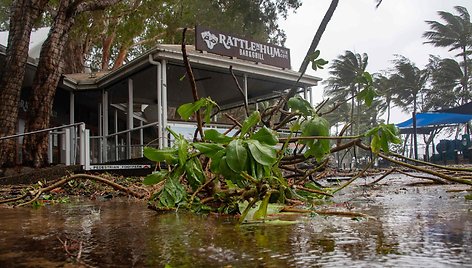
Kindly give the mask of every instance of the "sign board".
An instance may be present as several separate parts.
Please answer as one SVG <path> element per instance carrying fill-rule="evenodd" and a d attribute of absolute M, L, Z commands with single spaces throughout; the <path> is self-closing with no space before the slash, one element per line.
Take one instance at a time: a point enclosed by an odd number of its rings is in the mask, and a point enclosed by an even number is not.
<path fill-rule="evenodd" d="M 135 165 L 92 165 L 90 166 L 90 170 L 114 170 L 139 169 L 147 169 L 151 168 L 151 165 L 144 165 L 139 164 Z"/>
<path fill-rule="evenodd" d="M 266 43 L 262 43 L 245 38 L 240 37 L 199 26 L 196 26 L 195 33 L 195 44 L 196 50 L 205 51 L 220 55 L 233 57 L 246 60 L 254 61 L 273 66 L 290 69 L 290 50 L 282 47 Z"/>

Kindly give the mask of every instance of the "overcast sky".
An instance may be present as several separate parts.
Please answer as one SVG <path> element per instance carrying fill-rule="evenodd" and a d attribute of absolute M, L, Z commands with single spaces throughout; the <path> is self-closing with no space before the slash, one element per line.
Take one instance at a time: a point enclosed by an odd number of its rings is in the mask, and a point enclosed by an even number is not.
<path fill-rule="evenodd" d="M 391 63 L 395 53 L 405 56 L 422 68 L 428 62 L 429 54 L 439 55 L 443 57 L 450 57 L 455 54 L 448 53 L 447 49 L 434 47 L 422 43 L 426 40 L 422 38 L 423 32 L 430 29 L 424 20 L 435 20 L 440 21 L 437 11 L 446 11 L 455 13 L 453 7 L 458 5 L 466 7 L 472 15 L 472 0 L 384 0 L 380 7 L 376 10 L 374 0 L 340 0 L 337 8 L 322 37 L 318 48 L 321 52 L 321 57 L 329 61 L 344 53 L 345 49 L 358 53 L 367 53 L 369 57 L 367 71 L 374 73 L 393 67 Z M 281 27 L 287 32 L 286 48 L 290 48 L 292 68 L 297 71 L 314 35 L 324 15 L 332 0 L 304 0 L 302 5 L 295 14 L 290 14 L 287 20 L 280 22 Z M 397 123 L 410 117 L 409 115 L 396 113 L 392 119 L 392 123 Z M 314 88 L 316 104 L 322 97 L 323 85 Z M 307 73 L 326 79 L 328 75 L 327 70 L 315 72 L 311 70 Z"/>

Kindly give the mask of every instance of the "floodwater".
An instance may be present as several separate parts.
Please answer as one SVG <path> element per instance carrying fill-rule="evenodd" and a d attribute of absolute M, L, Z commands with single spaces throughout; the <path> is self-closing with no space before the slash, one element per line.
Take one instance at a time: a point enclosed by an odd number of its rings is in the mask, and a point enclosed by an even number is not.
<path fill-rule="evenodd" d="M 408 186 L 404 181 L 391 179 L 372 189 L 354 185 L 337 196 L 338 205 L 332 204 L 325 205 L 324 209 L 347 209 L 368 214 L 375 218 L 370 219 L 333 216 L 290 216 L 290 220 L 298 220 L 293 224 L 258 224 L 237 226 L 233 220 L 225 217 L 194 215 L 183 211 L 159 214 L 146 208 L 147 204 L 129 199 L 116 199 L 108 201 L 75 200 L 69 203 L 38 208 L 0 208 L 0 267 L 62 267 L 76 264 L 94 267 L 178 267 L 406 267 L 472 267 L 472 202 L 465 199 L 466 191 L 449 192 L 469 188 L 464 186 Z M 80 251 L 80 260 L 75 261 Z"/>

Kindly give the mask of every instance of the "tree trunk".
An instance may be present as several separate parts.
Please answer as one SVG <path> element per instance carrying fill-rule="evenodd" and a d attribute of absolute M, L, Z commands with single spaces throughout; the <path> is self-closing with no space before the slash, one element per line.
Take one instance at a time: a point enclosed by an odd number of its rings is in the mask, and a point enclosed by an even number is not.
<path fill-rule="evenodd" d="M 0 79 L 0 100 L 2 100 L 2 105 L 0 105 L 0 137 L 15 134 L 18 117 L 18 108 L 21 90 L 27 64 L 30 36 L 35 21 L 43 11 L 46 1 L 42 0 L 36 1 L 19 0 L 13 2 L 11 6 L 10 24 L 8 42 L 6 53 L 6 57 L 3 68 L 2 76 Z M 0 140 L 0 166 L 3 167 L 15 165 L 16 159 L 16 139 Z"/>
<path fill-rule="evenodd" d="M 65 0 L 60 5 L 47 39 L 44 43 L 41 50 L 40 59 L 34 80 L 33 79 L 32 93 L 30 97 L 30 108 L 28 118 L 25 127 L 25 131 L 33 131 L 49 128 L 50 117 L 57 85 L 62 73 L 62 59 L 68 34 L 75 18 L 67 16 L 68 5 Z M 42 134 L 33 135 L 26 137 L 23 146 L 24 163 L 29 166 L 38 167 L 44 166 L 47 162 L 48 137 L 48 133 L 40 133 Z"/>
<path fill-rule="evenodd" d="M 315 52 L 318 45 L 321 39 L 321 37 L 325 30 L 334 12 L 337 7 L 339 0 L 332 0 L 332 1 L 315 35 L 303 61 L 299 69 L 300 74 L 301 73 L 305 73 L 306 70 L 310 62 L 309 59 L 311 55 Z"/>
<path fill-rule="evenodd" d="M 86 37 L 82 38 L 83 37 L 76 37 L 72 38 L 68 38 L 68 39 L 65 45 L 65 49 L 64 54 L 67 55 L 67 60 L 63 62 L 63 74 L 79 73 L 83 73 L 85 70 L 85 66 L 84 59 L 85 61 L 85 56 L 88 50 L 88 41 Z"/>
<path fill-rule="evenodd" d="M 115 35 L 115 33 L 112 33 L 103 40 L 102 45 L 102 57 L 101 70 L 104 71 L 108 70 L 109 69 L 109 65 L 111 50 Z"/>
<path fill-rule="evenodd" d="M 469 68 L 468 63 L 467 52 L 466 47 L 464 47 L 462 48 L 463 52 L 464 68 L 464 78 L 462 84 L 462 85 L 464 92 L 468 93 L 468 86 L 469 79 L 468 66 Z M 469 101 L 468 97 L 466 101 Z M 470 94 L 466 95 L 468 96 Z"/>
<path fill-rule="evenodd" d="M 299 69 L 300 76 L 298 80 L 301 79 L 302 75 L 305 73 L 308 66 L 310 62 L 309 57 L 315 52 L 317 47 L 326 28 L 340 0 L 332 0 L 330 5 L 321 22 L 318 28 L 316 33 L 302 63 Z M 284 103 L 280 106 L 287 110 L 287 103 L 288 99 L 294 96 L 297 91 L 297 87 L 293 86 L 290 90 L 284 97 L 281 101 Z M 282 115 L 281 121 L 284 116 Z"/>
<path fill-rule="evenodd" d="M 125 45 L 122 45 L 120 48 L 119 52 L 112 68 L 112 70 L 114 70 L 122 66 L 127 55 L 129 46 Z"/>
<path fill-rule="evenodd" d="M 28 118 L 25 127 L 25 131 L 33 131 L 48 128 L 52 111 L 53 102 L 57 86 L 62 72 L 64 48 L 68 39 L 68 35 L 75 22 L 75 17 L 79 14 L 83 12 L 105 8 L 120 1 L 121 0 L 102 0 L 88 1 L 78 0 L 74 1 L 70 0 L 61 0 L 52 24 L 47 40 L 45 41 L 41 50 L 39 62 L 35 77 L 33 81 L 32 92 L 30 99 L 30 109 Z M 41 167 L 47 163 L 48 136 L 46 132 L 41 134 L 33 135 L 25 137 L 23 146 L 24 164 L 36 167 Z"/>

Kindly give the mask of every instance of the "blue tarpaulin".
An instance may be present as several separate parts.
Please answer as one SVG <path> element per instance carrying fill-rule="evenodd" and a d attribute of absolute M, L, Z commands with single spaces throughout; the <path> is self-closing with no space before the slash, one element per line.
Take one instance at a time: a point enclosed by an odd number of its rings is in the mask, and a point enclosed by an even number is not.
<path fill-rule="evenodd" d="M 416 124 L 417 128 L 428 127 L 442 125 L 447 125 L 465 123 L 469 122 L 472 118 L 472 114 L 467 114 L 445 113 L 441 113 L 429 112 L 427 113 L 420 113 L 416 114 Z M 413 121 L 411 117 L 410 119 L 395 125 L 400 129 L 411 128 L 413 127 Z"/>

